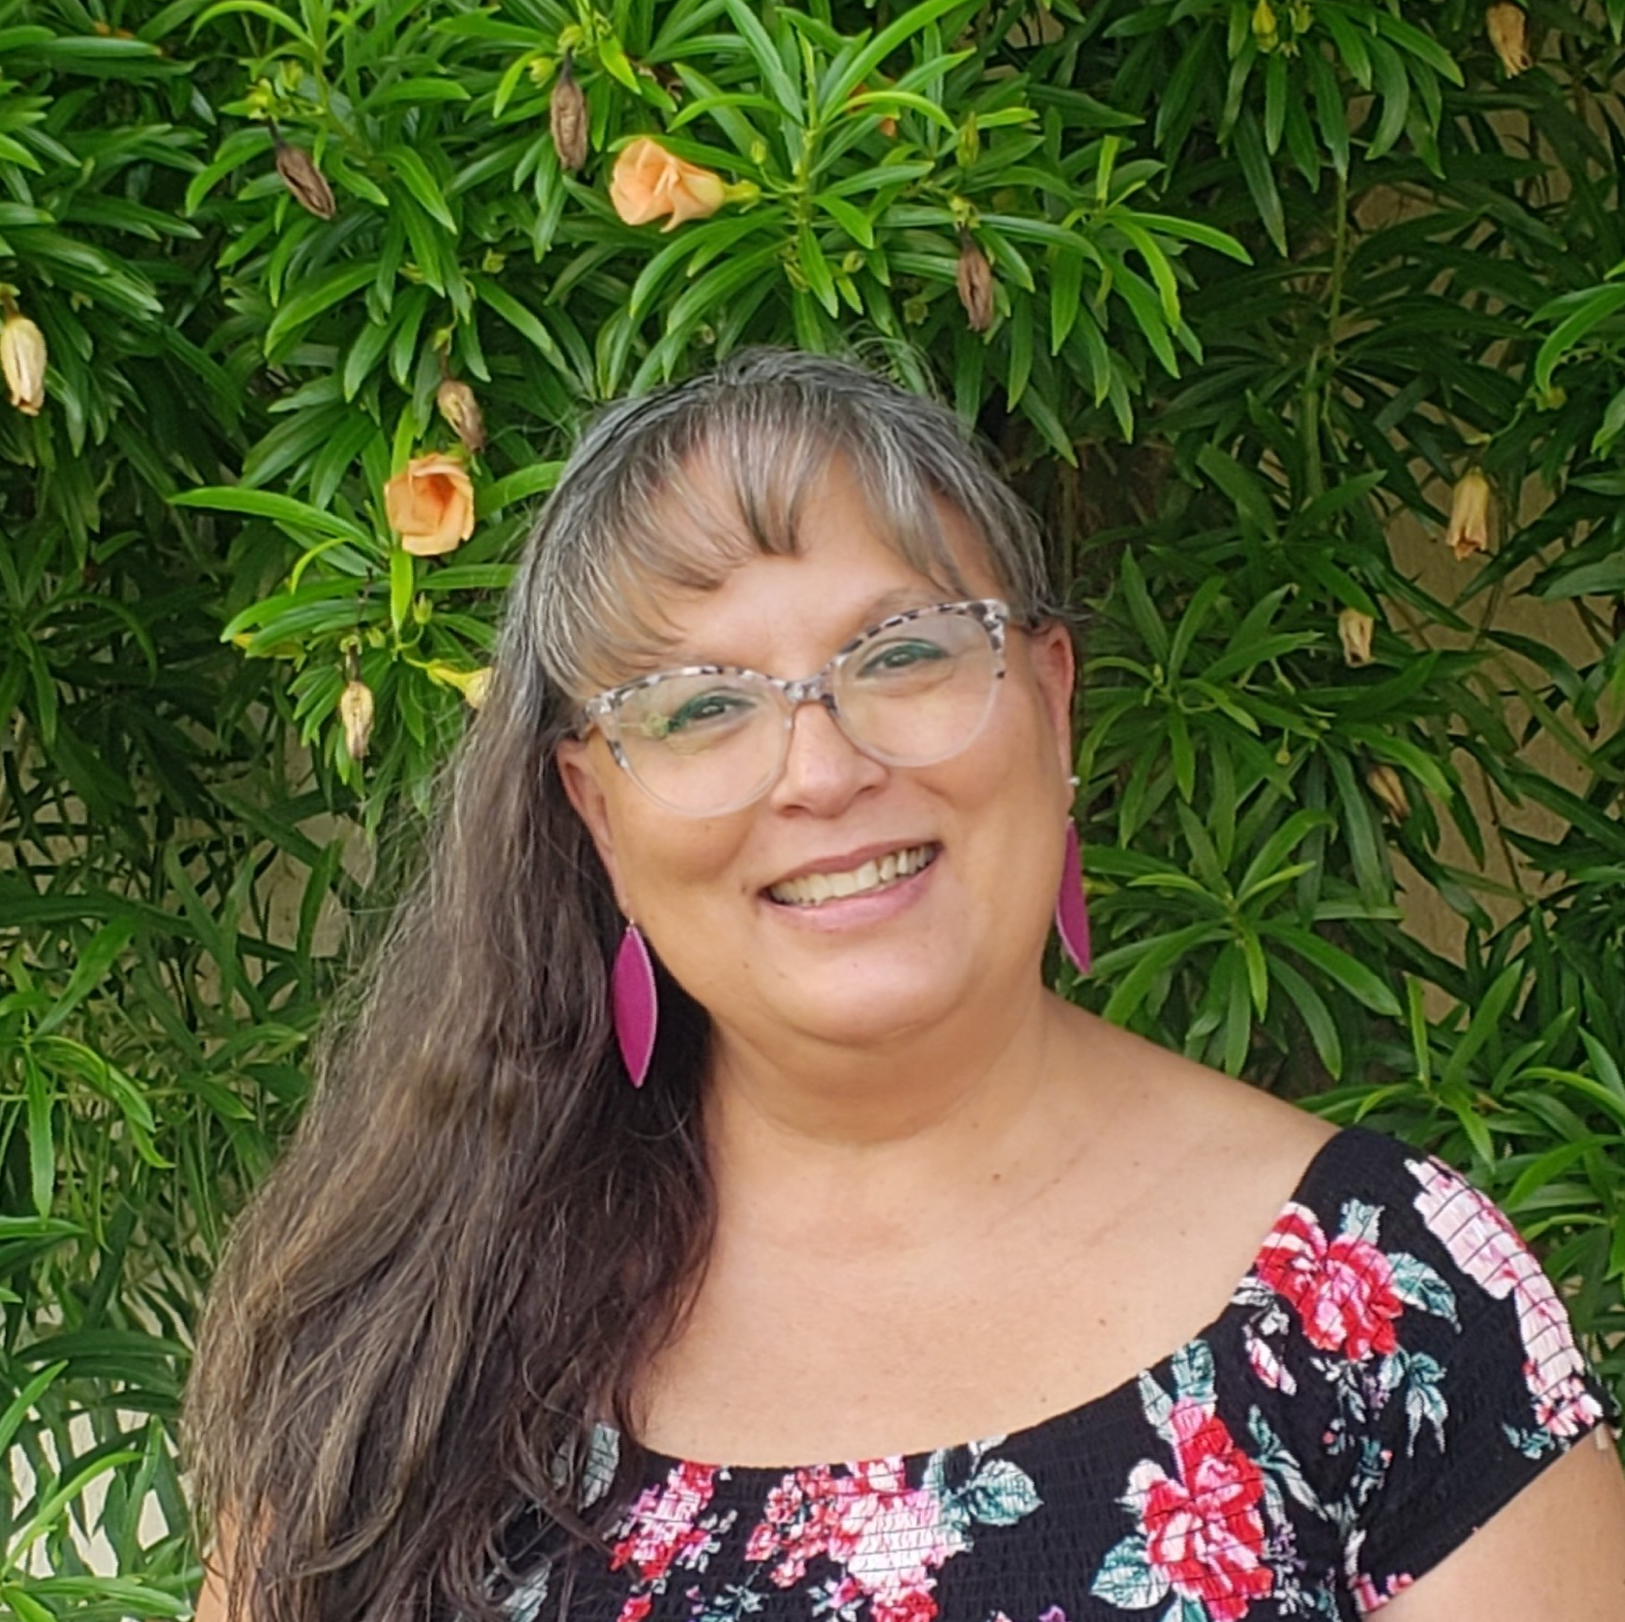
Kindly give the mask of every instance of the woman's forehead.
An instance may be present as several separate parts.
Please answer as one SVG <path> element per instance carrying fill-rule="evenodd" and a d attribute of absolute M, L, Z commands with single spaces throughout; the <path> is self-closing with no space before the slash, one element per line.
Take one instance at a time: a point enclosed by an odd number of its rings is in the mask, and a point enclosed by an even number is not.
<path fill-rule="evenodd" d="M 836 525 L 847 548 L 860 535 L 904 568 L 874 596 L 876 617 L 967 593 L 968 582 L 993 580 L 988 548 L 965 515 L 922 486 L 901 513 L 896 503 L 879 500 L 860 467 L 839 450 L 826 450 L 819 459 L 796 458 L 780 483 L 761 478 L 762 467 L 741 481 L 730 458 L 697 453 L 663 491 L 649 492 L 618 552 L 619 584 L 582 650 L 591 662 L 582 675 L 597 689 L 681 662 L 693 617 L 741 568 L 761 559 L 797 559 Z"/>

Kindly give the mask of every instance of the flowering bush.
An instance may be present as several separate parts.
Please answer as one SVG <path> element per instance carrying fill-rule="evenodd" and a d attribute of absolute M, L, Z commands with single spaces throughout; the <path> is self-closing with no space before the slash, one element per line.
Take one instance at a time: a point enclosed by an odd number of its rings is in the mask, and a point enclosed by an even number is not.
<path fill-rule="evenodd" d="M 19 0 L 0 29 L 0 605 L 3 1097 L 4 1377 L 16 1460 L 0 1604 L 31 1616 L 183 1615 L 194 1579 L 170 1437 L 189 1326 L 226 1221 L 299 1113 L 304 1047 L 340 972 L 343 919 L 380 916 L 438 764 L 488 682 L 495 610 L 528 517 L 588 409 L 755 340 L 853 348 L 977 422 L 1047 521 L 1057 579 L 1093 613 L 1077 763 L 1099 957 L 1089 983 L 1057 982 L 1110 1017 L 1342 1119 L 1364 1116 L 1468 1166 L 1542 1244 L 1606 1370 L 1625 1374 L 1621 1139 L 1625 1129 L 1625 829 L 1621 821 L 1625 282 L 1618 280 L 1624 9 L 1496 6 L 1160 0 L 843 0 L 822 9 L 731 0 L 495 0 L 418 8 L 223 0 Z M 1304 1244 L 1313 1272 L 1289 1275 L 1325 1333 L 1382 1340 L 1384 1293 L 1353 1252 Z M 1157 1526 L 1182 1526 L 1225 1453 L 1194 1430 L 1186 1477 L 1155 1486 Z"/>

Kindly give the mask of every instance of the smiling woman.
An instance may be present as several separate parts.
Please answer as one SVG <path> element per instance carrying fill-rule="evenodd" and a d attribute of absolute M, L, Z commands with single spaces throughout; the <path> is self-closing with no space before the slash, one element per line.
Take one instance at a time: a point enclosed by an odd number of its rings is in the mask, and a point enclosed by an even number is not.
<path fill-rule="evenodd" d="M 1080 957 L 1081 898 L 1070 818 L 1072 643 L 1046 592 L 1035 525 L 946 412 L 846 363 L 756 350 L 704 377 L 611 407 L 586 433 L 541 518 L 512 597 L 491 695 L 468 733 L 422 879 L 363 984 L 298 1140 L 238 1232 L 203 1330 L 189 1416 L 202 1509 L 225 1529 L 200 1619 L 240 1602 L 253 1622 L 441 1622 L 445 1619 L 922 1622 L 1350 1618 L 1390 1603 L 1399 1622 L 1619 1615 L 1625 1599 L 1625 1484 L 1602 1428 L 1606 1408 L 1552 1288 L 1502 1216 L 1446 1167 L 1358 1127 L 1340 1131 L 1098 1022 L 1047 991 L 1040 970 L 1052 916 Z"/>

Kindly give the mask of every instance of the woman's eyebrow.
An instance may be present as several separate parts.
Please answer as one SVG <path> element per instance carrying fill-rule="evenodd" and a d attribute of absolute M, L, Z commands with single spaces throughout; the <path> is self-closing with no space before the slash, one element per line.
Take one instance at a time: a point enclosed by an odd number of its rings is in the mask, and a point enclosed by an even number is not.
<path fill-rule="evenodd" d="M 895 614 L 922 607 L 934 606 L 944 600 L 939 588 L 923 586 L 910 586 L 891 589 L 872 600 L 858 617 L 861 622 L 859 630 Z"/>
<path fill-rule="evenodd" d="M 617 685 L 648 675 L 689 668 L 721 664 L 731 668 L 748 668 L 736 660 L 721 660 L 695 649 L 685 647 L 675 638 L 655 646 L 646 646 L 623 656 L 624 674 Z M 854 636 L 893 615 L 917 608 L 934 606 L 951 598 L 940 588 L 923 584 L 891 588 L 872 599 L 853 615 L 850 635 Z"/>

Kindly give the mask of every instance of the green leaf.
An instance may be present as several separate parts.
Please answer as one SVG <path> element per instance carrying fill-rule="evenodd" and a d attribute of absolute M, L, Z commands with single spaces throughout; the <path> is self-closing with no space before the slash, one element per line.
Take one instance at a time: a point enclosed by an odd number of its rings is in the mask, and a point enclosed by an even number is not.
<path fill-rule="evenodd" d="M 505 320 L 527 339 L 559 370 L 566 371 L 567 365 L 553 337 L 537 316 L 512 295 L 487 277 L 474 277 L 473 284 L 477 298 Z"/>
<path fill-rule="evenodd" d="M 805 121 L 805 106 L 800 89 L 785 67 L 783 59 L 760 19 L 756 8 L 746 0 L 723 0 L 727 9 L 762 77 L 762 82 L 792 123 L 799 126 Z"/>
<path fill-rule="evenodd" d="M 121 957 L 135 935 L 137 922 L 133 915 L 112 919 L 100 928 L 79 954 L 67 986 L 48 1012 L 35 1027 L 35 1035 L 42 1035 L 58 1028 L 89 994 L 101 984 L 116 961 Z"/>
<path fill-rule="evenodd" d="M 1262 927 L 1262 932 L 1278 939 L 1367 1007 L 1380 1014 L 1398 1018 L 1402 1011 L 1393 991 L 1380 977 L 1349 953 L 1318 936 L 1297 927 L 1268 921 Z"/>
<path fill-rule="evenodd" d="M 276 312 L 265 332 L 263 346 L 268 361 L 283 357 L 304 328 L 325 312 L 373 281 L 376 274 L 376 265 L 350 263 L 337 266 L 287 299 Z"/>
<path fill-rule="evenodd" d="M 1625 307 L 1625 281 L 1591 289 L 1577 308 L 1572 309 L 1542 343 L 1535 359 L 1534 376 L 1536 388 L 1549 390 L 1555 369 L 1591 331 Z"/>
<path fill-rule="evenodd" d="M 1237 121 L 1233 136 L 1234 149 L 1246 184 L 1258 213 L 1259 218 L 1276 249 L 1284 258 L 1289 252 L 1283 207 L 1258 124 L 1251 113 L 1244 113 Z"/>
<path fill-rule="evenodd" d="M 56 1178 L 56 1146 L 54 1132 L 54 1115 L 56 1096 L 45 1073 L 25 1051 L 24 1060 L 27 1130 L 31 1199 L 36 1214 L 42 1218 L 49 1216 L 54 1202 Z"/>
<path fill-rule="evenodd" d="M 295 499 L 272 492 L 231 487 L 203 487 L 174 494 L 170 499 L 175 506 L 204 508 L 265 518 L 293 532 L 307 530 L 334 538 L 364 542 L 371 538 L 354 523 Z"/>
<path fill-rule="evenodd" d="M 390 602 L 391 626 L 397 637 L 401 635 L 410 617 L 412 600 L 415 587 L 415 559 L 404 547 L 395 546 L 389 556 Z"/>
<path fill-rule="evenodd" d="M 431 217 L 455 235 L 459 226 L 436 181 L 422 157 L 409 147 L 397 146 L 381 154 L 398 180 Z"/>
<path fill-rule="evenodd" d="M 926 35 L 928 28 L 962 4 L 964 0 L 924 0 L 903 13 L 857 50 L 843 66 L 834 63 L 818 89 L 820 119 L 829 123 L 857 86 L 872 76 L 882 63 L 909 40 Z M 744 5 L 744 0 L 732 0 L 731 8 Z"/>

